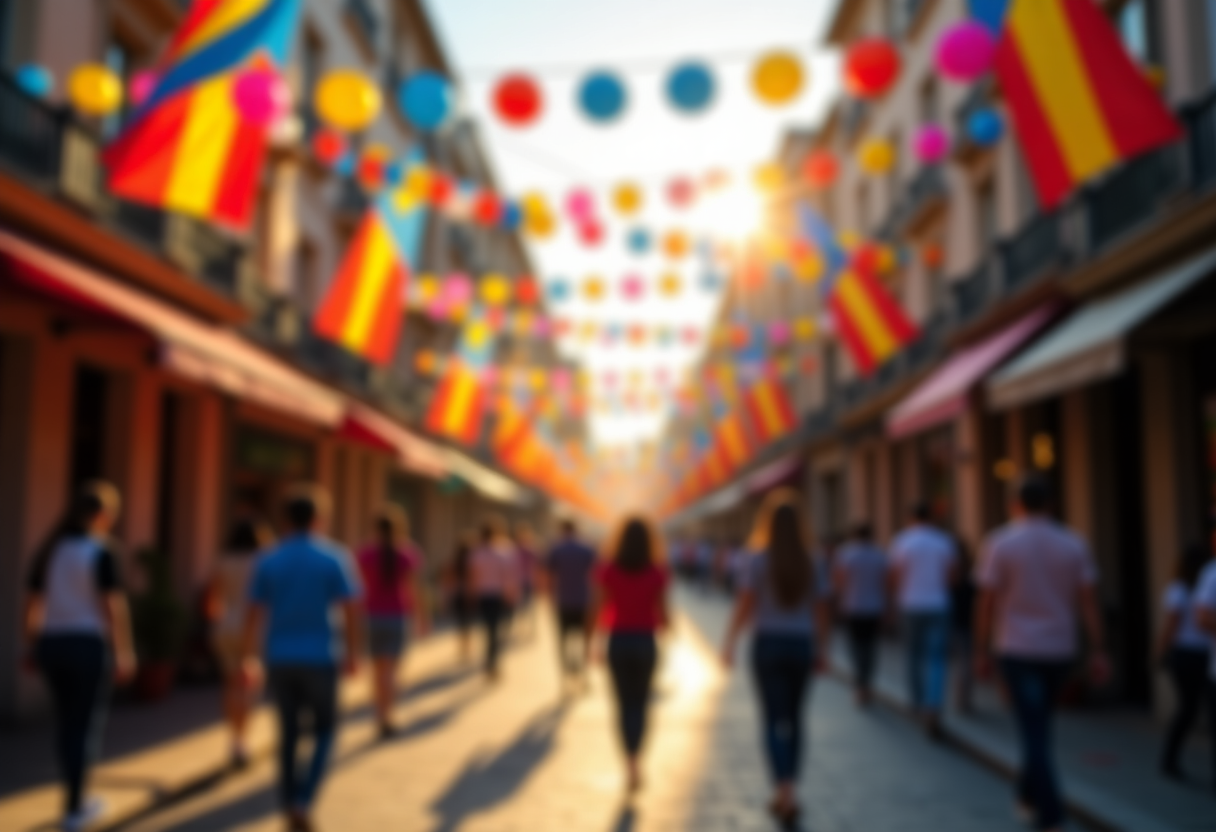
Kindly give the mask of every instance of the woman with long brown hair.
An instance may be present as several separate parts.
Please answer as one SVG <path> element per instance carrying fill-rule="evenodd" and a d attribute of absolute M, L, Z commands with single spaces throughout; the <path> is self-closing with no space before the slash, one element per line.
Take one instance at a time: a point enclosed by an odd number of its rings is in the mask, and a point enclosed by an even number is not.
<path fill-rule="evenodd" d="M 738 637 L 749 622 L 753 627 L 752 668 L 760 698 L 764 744 L 776 790 L 770 808 L 775 817 L 786 826 L 795 822 L 799 812 L 794 792 L 801 758 L 803 705 L 812 674 L 824 666 L 823 657 L 830 645 L 830 586 L 807 548 L 810 537 L 799 508 L 799 494 L 787 488 L 768 493 L 758 514 L 749 543 L 752 559 L 749 569 L 743 571 L 743 580 L 723 646 L 723 662 L 731 666 Z"/>
<path fill-rule="evenodd" d="M 624 522 L 605 553 L 605 562 L 598 567 L 595 578 L 596 590 L 592 619 L 597 628 L 607 632 L 607 658 L 618 708 L 618 724 L 627 767 L 627 785 L 630 792 L 641 787 L 639 756 L 645 733 L 647 709 L 658 657 L 656 633 L 668 626 L 667 591 L 669 580 L 661 540 L 648 520 L 632 516 Z"/>
<path fill-rule="evenodd" d="M 425 559 L 418 546 L 410 540 L 407 515 L 399 505 L 388 504 L 377 513 L 374 523 L 374 539 L 357 552 L 357 559 L 364 587 L 363 603 L 365 608 L 368 649 L 373 666 L 374 699 L 381 737 L 387 739 L 393 735 L 392 713 L 397 669 L 407 646 L 411 621 L 417 624 L 417 636 L 425 635 L 429 627 L 429 617 L 421 601 L 420 575 Z"/>

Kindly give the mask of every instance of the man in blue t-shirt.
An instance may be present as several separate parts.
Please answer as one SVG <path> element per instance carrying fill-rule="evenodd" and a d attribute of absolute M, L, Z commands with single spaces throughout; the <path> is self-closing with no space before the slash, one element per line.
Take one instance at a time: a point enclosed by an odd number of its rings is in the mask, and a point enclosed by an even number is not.
<path fill-rule="evenodd" d="M 561 539 L 550 552 L 545 563 L 548 572 L 551 595 L 556 609 L 559 629 L 558 648 L 563 675 L 581 678 L 588 648 L 590 631 L 588 617 L 591 604 L 591 578 L 595 563 L 595 553 L 578 539 L 576 526 L 572 520 L 564 520 L 561 524 Z M 572 638 L 574 649 L 570 650 Z"/>
<path fill-rule="evenodd" d="M 263 654 L 270 686 L 280 718 L 280 802 L 291 830 L 311 830 L 309 814 L 321 782 L 336 733 L 339 665 L 347 676 L 355 674 L 358 656 L 359 621 L 356 601 L 357 585 L 351 576 L 349 555 L 338 544 L 317 533 L 328 510 L 328 495 L 317 486 L 303 486 L 295 489 L 284 507 L 290 533 L 259 561 L 252 578 L 244 644 L 246 677 L 251 679 L 261 672 L 256 656 L 259 638 L 264 634 Z M 296 754 L 304 714 L 313 734 L 313 758 L 306 771 L 300 772 Z M 339 630 L 334 619 L 335 607 L 342 611 L 345 627 Z"/>

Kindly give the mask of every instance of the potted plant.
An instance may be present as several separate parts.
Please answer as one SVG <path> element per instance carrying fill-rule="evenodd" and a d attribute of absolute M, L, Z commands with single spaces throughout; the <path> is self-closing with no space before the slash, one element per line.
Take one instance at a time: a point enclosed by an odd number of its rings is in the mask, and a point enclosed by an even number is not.
<path fill-rule="evenodd" d="M 132 614 L 134 635 L 139 662 L 139 668 L 135 682 L 135 695 L 143 701 L 157 701 L 166 697 L 172 688 L 186 635 L 187 609 L 174 591 L 171 560 L 166 554 L 154 548 L 146 548 L 138 553 L 137 558 L 143 570 L 146 582 L 144 591 L 132 600 Z"/>

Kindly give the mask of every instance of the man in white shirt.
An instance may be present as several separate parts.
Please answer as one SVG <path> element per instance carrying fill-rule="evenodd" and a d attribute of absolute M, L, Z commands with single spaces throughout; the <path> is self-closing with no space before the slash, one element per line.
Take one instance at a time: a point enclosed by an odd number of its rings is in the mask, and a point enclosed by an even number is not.
<path fill-rule="evenodd" d="M 1086 631 L 1092 678 L 1101 685 L 1110 675 L 1096 590 L 1097 570 L 1085 541 L 1047 516 L 1051 493 L 1043 479 L 1031 476 L 1020 484 L 1012 511 L 1015 520 L 988 536 L 975 579 L 980 591 L 975 637 L 977 673 L 990 676 L 991 653 L 997 656 L 1012 706 L 1022 747 L 1022 767 L 1016 787 L 1020 811 L 1043 830 L 1060 830 L 1064 821 L 1064 806 L 1051 747 L 1052 723 L 1057 697 L 1078 652 L 1078 620 Z"/>
<path fill-rule="evenodd" d="M 890 549 L 893 596 L 903 617 L 908 648 L 907 661 L 910 696 L 914 708 L 922 718 L 931 737 L 941 739 L 940 718 L 944 702 L 949 651 L 949 617 L 950 589 L 956 577 L 958 557 L 955 543 L 951 537 L 930 523 L 931 513 L 928 505 L 920 504 L 913 509 L 911 525 L 895 538 Z"/>
<path fill-rule="evenodd" d="M 1212 755 L 1213 787 L 1216 791 L 1216 515 L 1209 522 L 1209 540 L 1213 559 L 1205 568 L 1198 581 L 1195 598 L 1199 626 L 1212 637 L 1208 685 L 1209 721 L 1211 732 L 1211 751 Z"/>

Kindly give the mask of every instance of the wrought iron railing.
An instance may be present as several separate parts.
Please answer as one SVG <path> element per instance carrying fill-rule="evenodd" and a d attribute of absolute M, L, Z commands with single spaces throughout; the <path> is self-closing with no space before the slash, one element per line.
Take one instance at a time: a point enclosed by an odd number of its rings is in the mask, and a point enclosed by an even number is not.
<path fill-rule="evenodd" d="M 1216 90 L 1183 110 L 1184 120 L 1188 128 L 1188 152 L 1190 171 L 1190 185 L 1197 190 L 1204 190 L 1216 184 Z"/>
<path fill-rule="evenodd" d="M 954 283 L 951 288 L 958 323 L 964 323 L 975 317 L 988 302 L 991 295 L 990 263 L 985 261 L 965 277 Z"/>
<path fill-rule="evenodd" d="M 1002 265 L 1002 273 L 1004 288 L 1009 291 L 1025 285 L 1063 263 L 1068 255 L 1062 239 L 1061 216 L 1058 212 L 1037 214 L 1015 235 L 999 245 L 998 250 Z"/>
<path fill-rule="evenodd" d="M 1089 244 L 1091 251 L 1100 251 L 1158 214 L 1166 200 L 1178 193 L 1184 185 L 1181 153 L 1176 146 L 1169 146 L 1134 159 L 1095 185 L 1086 189 L 1083 197 L 1088 218 Z"/>

